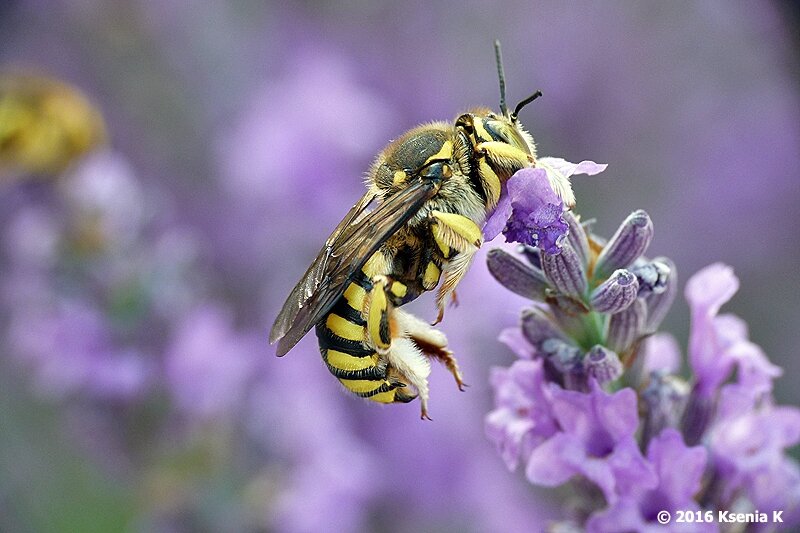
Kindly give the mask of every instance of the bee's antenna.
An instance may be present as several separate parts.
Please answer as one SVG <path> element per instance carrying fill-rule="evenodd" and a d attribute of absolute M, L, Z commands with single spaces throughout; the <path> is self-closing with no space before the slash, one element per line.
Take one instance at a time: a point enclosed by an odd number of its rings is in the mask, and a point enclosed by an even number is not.
<path fill-rule="evenodd" d="M 499 40 L 495 40 L 494 44 L 496 60 L 500 89 L 500 111 L 505 116 L 509 115 L 506 103 L 505 82 L 504 72 L 502 59 L 501 46 Z"/>
<path fill-rule="evenodd" d="M 516 120 L 517 117 L 522 108 L 536 99 L 542 96 L 542 92 L 538 90 L 535 93 L 519 102 L 510 116 L 512 120 Z"/>

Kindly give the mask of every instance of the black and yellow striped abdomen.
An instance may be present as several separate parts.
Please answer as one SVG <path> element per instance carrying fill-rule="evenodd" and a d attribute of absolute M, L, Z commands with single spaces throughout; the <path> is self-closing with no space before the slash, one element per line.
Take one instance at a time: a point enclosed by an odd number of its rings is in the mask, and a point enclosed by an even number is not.
<path fill-rule="evenodd" d="M 410 402 L 415 397 L 406 394 L 402 387 L 389 381 L 385 362 L 374 349 L 368 346 L 367 338 L 366 321 L 362 315 L 368 293 L 372 288 L 372 284 L 364 273 L 360 272 L 356 279 L 349 284 L 343 295 L 339 298 L 325 318 L 317 324 L 316 331 L 322 357 L 331 373 L 350 391 L 358 396 L 382 403 Z"/>

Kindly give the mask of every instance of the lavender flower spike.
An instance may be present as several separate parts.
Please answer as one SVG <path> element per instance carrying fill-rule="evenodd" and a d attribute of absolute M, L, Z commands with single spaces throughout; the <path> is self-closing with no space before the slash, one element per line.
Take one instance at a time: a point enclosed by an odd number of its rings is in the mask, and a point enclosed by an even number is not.
<path fill-rule="evenodd" d="M 598 255 L 604 240 L 588 232 L 570 212 L 563 215 L 571 232 L 557 255 L 540 248 L 525 248 L 530 262 L 540 265 L 547 284 L 543 299 L 524 311 L 521 327 L 503 333 L 506 343 L 524 360 L 515 362 L 509 370 L 496 370 L 495 390 L 498 408 L 487 416 L 487 432 L 509 464 L 525 463 L 527 480 L 542 487 L 569 484 L 569 519 L 555 524 L 550 530 L 599 533 L 629 531 L 645 533 L 672 530 L 656 521 L 660 511 L 714 514 L 723 511 L 783 511 L 784 528 L 800 525 L 800 467 L 785 451 L 800 442 L 800 409 L 773 405 L 772 381 L 782 373 L 748 337 L 745 323 L 736 317 L 718 312 L 737 290 L 738 281 L 729 267 L 719 264 L 706 268 L 689 280 L 685 292 L 692 314 L 688 359 L 693 375 L 687 380 L 680 376 L 680 352 L 670 336 L 655 331 L 669 309 L 678 287 L 674 264 L 667 258 L 648 259 L 642 256 L 653 236 L 653 226 L 645 211 L 635 211 Z M 680 531 L 705 532 L 719 531 L 716 523 L 698 520 L 681 526 Z M 512 291 L 520 285 L 513 276 L 497 277 Z"/>

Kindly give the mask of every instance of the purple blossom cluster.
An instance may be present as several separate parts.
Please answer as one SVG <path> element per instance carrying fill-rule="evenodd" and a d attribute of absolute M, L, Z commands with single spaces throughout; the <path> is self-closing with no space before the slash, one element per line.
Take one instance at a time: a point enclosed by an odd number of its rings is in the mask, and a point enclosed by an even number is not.
<path fill-rule="evenodd" d="M 686 285 L 685 295 L 691 310 L 691 331 L 688 350 L 689 378 L 681 377 L 678 345 L 669 335 L 656 332 L 678 289 L 674 264 L 667 258 L 646 259 L 645 255 L 653 235 L 653 225 L 645 211 L 632 212 L 608 242 L 595 235 L 547 189 L 546 170 L 518 172 L 509 182 L 510 209 L 500 215 L 508 218 L 504 232 L 509 240 L 518 242 L 524 261 L 498 248 L 488 255 L 489 269 L 502 286 L 533 301 L 523 312 L 520 325 L 503 331 L 499 338 L 521 358 L 508 367 L 493 368 L 491 379 L 497 407 L 486 416 L 486 433 L 511 471 L 523 464 L 526 478 L 535 485 L 553 487 L 569 484 L 573 490 L 565 505 L 565 521 L 552 528 L 575 526 L 592 532 L 661 531 L 658 512 L 726 511 L 765 513 L 782 512 L 783 527 L 800 522 L 800 467 L 785 451 L 800 442 L 800 408 L 775 405 L 772 396 L 773 381 L 782 373 L 748 337 L 746 324 L 736 316 L 718 313 L 739 287 L 731 267 L 716 263 L 695 274 Z M 685 525 L 681 531 L 719 531 L 716 521 L 700 521 Z"/>

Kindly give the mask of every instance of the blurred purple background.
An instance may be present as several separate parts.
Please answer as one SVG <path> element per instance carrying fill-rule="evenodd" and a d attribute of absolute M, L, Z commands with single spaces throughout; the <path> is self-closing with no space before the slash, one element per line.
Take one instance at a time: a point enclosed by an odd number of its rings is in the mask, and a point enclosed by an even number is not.
<path fill-rule="evenodd" d="M 385 3 L 136 2 L 81 0 L 62 4 L 20 0 L 0 4 L 0 67 L 30 67 L 78 86 L 99 106 L 107 122 L 111 146 L 79 161 L 53 182 L 0 182 L 0 328 L 0 529 L 20 531 L 221 530 L 527 531 L 556 515 L 545 494 L 531 488 L 518 472 L 509 474 L 483 433 L 483 417 L 492 404 L 487 370 L 514 358 L 495 338 L 502 328 L 514 324 L 523 301 L 495 284 L 479 257 L 442 325 L 472 387 L 460 394 L 443 368 L 432 369 L 431 424 L 418 421 L 418 405 L 377 407 L 346 395 L 323 366 L 312 334 L 284 359 L 275 359 L 266 334 L 281 304 L 336 223 L 363 191 L 362 175 L 385 142 L 420 122 L 451 119 L 471 105 L 498 106 L 492 39 L 503 42 L 509 98 L 513 103 L 540 88 L 545 95 L 520 116 L 538 141 L 540 154 L 609 163 L 602 176 L 576 178 L 577 212 L 597 220 L 596 233 L 609 235 L 631 210 L 646 209 L 656 225 L 656 238 L 649 254 L 672 257 L 682 278 L 717 260 L 733 265 L 743 287 L 728 309 L 750 322 L 750 336 L 786 371 L 775 392 L 779 402 L 798 404 L 800 321 L 799 248 L 793 223 L 800 200 L 800 101 L 796 13 L 769 2 L 739 6 L 721 1 L 648 4 L 604 2 L 572 7 L 559 2 L 505 2 L 490 8 L 482 1 Z M 680 299 L 663 327 L 686 339 L 687 306 Z M 423 298 L 412 306 L 424 318 L 434 318 L 433 298 Z"/>

